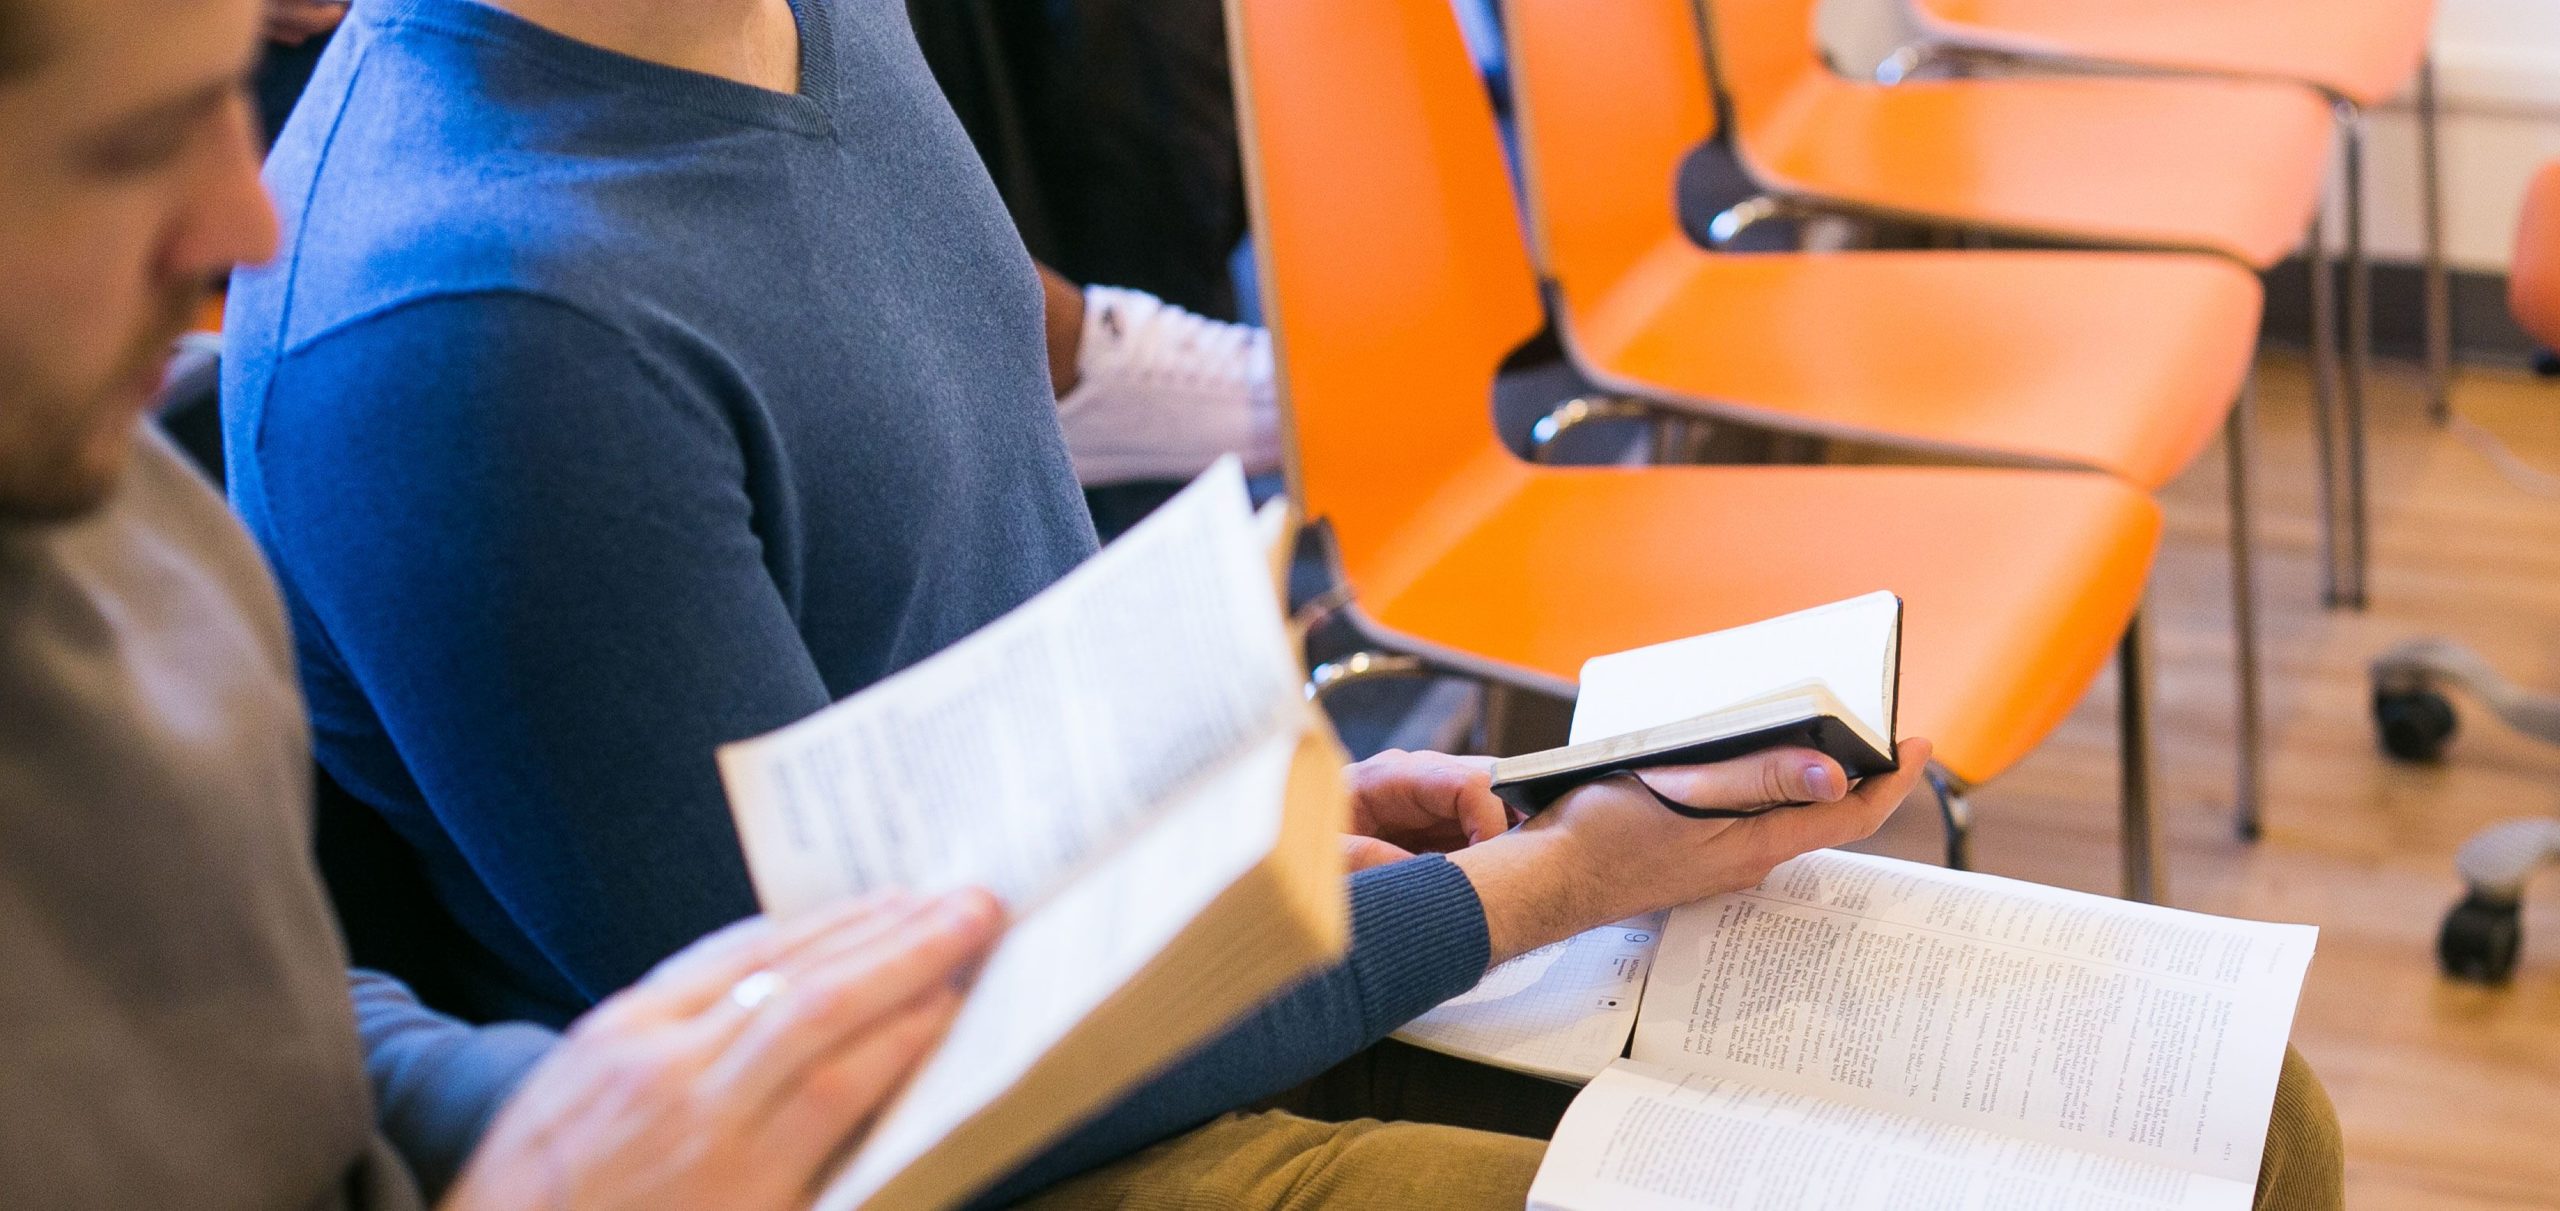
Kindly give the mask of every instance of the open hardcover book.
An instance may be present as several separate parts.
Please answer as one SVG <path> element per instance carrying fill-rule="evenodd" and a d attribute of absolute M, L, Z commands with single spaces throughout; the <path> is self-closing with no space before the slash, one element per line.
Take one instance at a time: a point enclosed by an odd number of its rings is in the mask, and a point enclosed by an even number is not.
<path fill-rule="evenodd" d="M 996 891 L 1013 916 L 943 1043 L 849 1156 L 818 1202 L 824 1209 L 950 1207 L 974 1195 L 1151 1074 L 1346 948 L 1348 927 L 1338 834 L 1347 822 L 1344 757 L 1327 724 L 1304 702 L 1266 547 L 1231 458 L 1055 586 L 957 645 L 793 726 L 721 749 L 718 759 L 757 889 L 767 911 L 785 915 L 882 887 L 932 892 L 976 885 Z"/>
<path fill-rule="evenodd" d="M 1515 807 L 1534 813 L 1581 784 L 1650 766 L 1713 763 L 1780 746 L 1808 747 L 1832 756 L 1854 780 L 1893 768 L 1902 602 L 1890 592 L 1878 592 L 1726 630 L 1595 658 L 1581 669 L 1581 691 L 1568 746 L 1500 759 L 1494 768 L 1494 790 Z M 1734 815 L 1720 810 L 1686 814 Z"/>

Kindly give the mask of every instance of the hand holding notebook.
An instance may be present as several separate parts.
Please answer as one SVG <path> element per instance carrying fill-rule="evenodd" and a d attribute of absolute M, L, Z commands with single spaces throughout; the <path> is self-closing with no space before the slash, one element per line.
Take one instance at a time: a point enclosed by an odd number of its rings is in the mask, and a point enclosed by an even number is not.
<path fill-rule="evenodd" d="M 1581 693 L 1568 746 L 1503 759 L 1495 765 L 1494 790 L 1523 812 L 1536 812 L 1579 785 L 1610 778 L 1631 778 L 1671 810 L 1697 818 L 1732 818 L 1755 814 L 1779 802 L 1740 807 L 1696 806 L 1703 801 L 1670 794 L 1638 772 L 1651 767 L 1712 764 L 1778 747 L 1807 748 L 1835 759 L 1852 780 L 1894 768 L 1902 602 L 1890 592 L 1877 592 L 1747 625 L 1595 658 L 1581 669 Z"/>

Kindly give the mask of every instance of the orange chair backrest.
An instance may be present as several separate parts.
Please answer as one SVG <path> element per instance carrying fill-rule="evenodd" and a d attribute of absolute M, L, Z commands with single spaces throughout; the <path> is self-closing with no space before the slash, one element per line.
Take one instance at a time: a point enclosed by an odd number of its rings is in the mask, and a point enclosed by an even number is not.
<path fill-rule="evenodd" d="M 2544 164 L 2530 184 L 2521 215 L 2510 277 L 2510 307 L 2519 325 L 2546 349 L 2560 349 L 2560 159 Z"/>
<path fill-rule="evenodd" d="M 1817 0 L 1694 0 L 1701 12 L 1713 80 L 1731 104 L 1737 121 L 1757 123 L 1758 115 L 1781 104 L 1805 82 L 1827 76 L 1816 28 Z"/>
<path fill-rule="evenodd" d="M 1676 187 L 1681 160 L 1717 131 L 1693 0 L 1505 0 L 1505 16 L 1522 163 L 1535 235 L 1545 268 L 1572 301 L 1589 304 L 1666 240 L 1687 243 L 1678 222 Z"/>
<path fill-rule="evenodd" d="M 1366 593 L 1420 569 L 1431 543 L 1415 531 L 1458 527 L 1468 506 L 1526 469 L 1502 447 L 1492 425 L 1492 384 L 1502 359 L 1537 330 L 1543 317 L 1492 112 L 1447 0 L 1227 0 L 1266 320 L 1272 329 L 1292 447 L 1291 485 L 1306 516 L 1331 522 L 1346 575 Z"/>

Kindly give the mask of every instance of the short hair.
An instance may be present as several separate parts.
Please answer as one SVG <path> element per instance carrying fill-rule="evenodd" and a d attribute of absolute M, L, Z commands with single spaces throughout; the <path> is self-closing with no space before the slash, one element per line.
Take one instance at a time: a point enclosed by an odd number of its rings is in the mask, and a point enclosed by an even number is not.
<path fill-rule="evenodd" d="M 33 23 L 27 0 L 0 0 L 0 81 L 22 74 L 34 66 L 38 58 L 36 39 L 31 27 Z"/>

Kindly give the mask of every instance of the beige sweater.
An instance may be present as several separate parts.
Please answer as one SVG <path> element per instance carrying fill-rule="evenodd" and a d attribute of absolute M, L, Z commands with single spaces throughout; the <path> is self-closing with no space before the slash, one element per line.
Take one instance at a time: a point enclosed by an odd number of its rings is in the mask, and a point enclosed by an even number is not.
<path fill-rule="evenodd" d="M 377 1130 L 339 940 L 309 859 L 309 757 L 284 620 L 259 556 L 213 492 L 153 433 L 115 499 L 96 516 L 58 527 L 0 526 L 0 1208 L 410 1208 L 419 1201 L 411 1181 Z"/>

